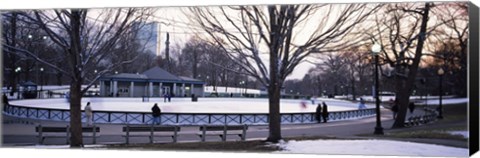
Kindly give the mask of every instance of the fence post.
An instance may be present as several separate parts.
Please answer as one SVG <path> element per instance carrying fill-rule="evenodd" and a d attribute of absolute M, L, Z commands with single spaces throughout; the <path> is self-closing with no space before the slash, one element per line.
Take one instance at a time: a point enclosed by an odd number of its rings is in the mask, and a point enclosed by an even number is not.
<path fill-rule="evenodd" d="M 70 136 L 70 127 L 68 124 L 66 127 L 66 132 L 67 136 L 65 137 L 67 137 L 66 142 L 66 144 L 69 144 Z"/>
<path fill-rule="evenodd" d="M 150 129 L 150 143 L 153 143 L 153 139 L 154 131 L 153 133 L 154 129 L 154 125 L 152 122 Z"/>
<path fill-rule="evenodd" d="M 93 128 L 93 144 L 96 144 L 96 126 L 94 123 Z"/>
<path fill-rule="evenodd" d="M 224 128 L 223 132 L 222 141 L 226 141 L 227 129 L 227 125 L 225 124 L 224 123 L 224 127 L 223 130 Z"/>
<path fill-rule="evenodd" d="M 43 130 L 41 125 L 40 125 L 38 126 L 37 126 L 39 134 L 38 138 L 39 140 L 38 139 L 39 143 L 39 144 L 43 144 L 43 134 L 42 130 Z"/>
<path fill-rule="evenodd" d="M 246 139 L 246 132 L 247 128 L 248 128 L 246 124 L 244 124 L 242 134 L 242 141 L 245 141 Z"/>
<path fill-rule="evenodd" d="M 205 142 L 206 128 L 206 126 L 204 125 L 202 125 L 202 142 Z"/>
<path fill-rule="evenodd" d="M 174 128 L 174 135 L 173 142 L 176 143 L 177 141 L 177 136 L 178 126 L 175 125 Z"/>
<path fill-rule="evenodd" d="M 129 126 L 127 123 L 126 130 L 126 144 L 129 144 Z"/>

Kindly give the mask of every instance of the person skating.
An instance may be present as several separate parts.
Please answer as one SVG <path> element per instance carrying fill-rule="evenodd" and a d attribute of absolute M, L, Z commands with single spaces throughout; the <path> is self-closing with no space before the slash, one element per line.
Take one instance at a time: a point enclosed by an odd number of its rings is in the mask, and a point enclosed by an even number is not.
<path fill-rule="evenodd" d="M 87 102 L 87 104 L 84 109 L 86 117 L 87 117 L 87 126 L 91 126 L 93 125 L 92 121 L 93 113 L 92 109 L 90 105 L 90 102 Z"/>

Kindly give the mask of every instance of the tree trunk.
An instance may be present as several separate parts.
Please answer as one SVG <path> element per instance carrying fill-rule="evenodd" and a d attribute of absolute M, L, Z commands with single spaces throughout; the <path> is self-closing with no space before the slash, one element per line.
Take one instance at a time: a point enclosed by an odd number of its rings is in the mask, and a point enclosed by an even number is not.
<path fill-rule="evenodd" d="M 269 101 L 269 135 L 267 139 L 268 142 L 272 142 L 276 143 L 280 140 L 282 139 L 281 132 L 280 111 L 280 87 L 278 86 L 270 86 L 268 91 Z"/>
<path fill-rule="evenodd" d="M 398 113 L 392 128 L 399 128 L 404 127 L 404 124 L 406 116 L 408 106 L 409 102 L 409 98 L 413 90 L 413 86 L 415 82 L 416 75 L 422 54 L 423 47 L 427 34 L 427 25 L 430 6 L 430 3 L 425 3 L 425 10 L 422 16 L 422 21 L 419 35 L 417 40 L 418 42 L 415 53 L 414 59 L 412 65 L 405 67 L 409 69 L 407 78 L 400 78 L 400 76 L 396 75 L 397 80 L 396 81 L 396 97 L 398 105 Z"/>
<path fill-rule="evenodd" d="M 82 147 L 83 145 L 82 131 L 81 112 L 81 97 L 82 99 L 81 90 L 81 83 L 72 82 L 70 86 L 70 128 L 71 132 L 70 145 L 72 147 Z"/>
<path fill-rule="evenodd" d="M 16 63 L 15 65 L 16 60 L 15 49 L 11 49 L 12 52 L 14 52 L 10 54 L 10 62 L 9 60 L 11 70 L 10 71 L 9 78 L 10 86 L 12 86 L 12 91 L 10 92 L 16 92 L 17 90 L 17 82 L 16 78 L 19 77 L 18 73 L 17 73 L 13 70 L 16 69 Z M 16 31 L 17 27 L 16 25 L 17 13 L 15 12 L 12 13 L 11 24 L 11 35 L 12 39 L 11 42 L 11 46 L 16 47 Z M 13 93 L 9 93 L 12 95 L 13 95 Z"/>
<path fill-rule="evenodd" d="M 354 100 L 355 102 L 356 98 L 355 85 L 355 79 L 352 79 L 351 83 L 352 87 L 352 100 Z"/>
<path fill-rule="evenodd" d="M 80 28 L 82 19 L 82 15 L 83 11 L 79 10 L 71 10 L 71 38 L 70 44 L 71 42 L 70 49 L 70 60 L 73 73 L 72 80 L 70 86 L 70 116 L 71 138 L 71 142 L 70 147 L 79 147 L 83 146 L 82 130 L 81 117 L 81 101 L 82 95 L 81 90 L 81 86 L 83 82 L 83 78 L 82 73 L 83 69 L 79 65 L 81 64 L 80 60 L 81 50 L 82 50 L 81 45 L 81 37 L 80 33 L 81 29 Z"/>

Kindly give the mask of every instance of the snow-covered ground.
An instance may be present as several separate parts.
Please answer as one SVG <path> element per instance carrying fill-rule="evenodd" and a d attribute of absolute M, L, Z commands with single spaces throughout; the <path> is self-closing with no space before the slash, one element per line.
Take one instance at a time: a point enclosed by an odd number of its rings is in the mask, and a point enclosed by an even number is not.
<path fill-rule="evenodd" d="M 276 144 L 284 150 L 277 152 L 280 153 L 291 153 L 314 154 L 320 154 L 324 155 L 326 154 L 339 155 L 343 154 L 354 155 L 367 155 L 390 156 L 440 156 L 444 157 L 448 156 L 461 157 L 467 157 L 469 152 L 468 149 L 460 148 L 429 144 L 385 140 L 308 140 L 304 141 L 292 141 Z"/>
<path fill-rule="evenodd" d="M 283 142 L 273 145 L 281 147 L 281 151 L 276 151 L 273 153 L 282 154 L 305 154 L 328 155 L 359 155 L 382 156 L 417 156 L 440 157 L 468 157 L 468 149 L 462 148 L 451 147 L 439 145 L 419 143 L 387 140 L 377 140 L 373 139 L 371 140 L 315 140 L 295 141 Z M 25 146 L 21 148 L 50 149 L 68 149 L 69 145 L 36 145 L 32 146 Z M 85 148 L 91 148 L 102 147 L 105 145 L 86 145 Z"/>
<path fill-rule="evenodd" d="M 202 112 L 216 113 L 268 113 L 268 99 L 264 98 L 199 98 L 199 102 L 191 102 L 189 98 L 172 98 L 172 102 L 164 102 L 163 98 L 150 98 L 148 102 L 142 102 L 142 98 L 86 98 L 86 97 L 81 100 L 84 107 L 87 102 L 91 102 L 92 110 L 103 111 L 120 111 L 143 112 L 149 112 L 154 103 L 158 103 L 163 113 L 164 112 L 204 113 Z M 44 108 L 65 109 L 70 108 L 68 103 L 65 98 L 55 99 L 35 99 L 15 100 L 10 102 L 11 104 L 24 106 Z M 282 99 L 280 111 L 283 113 L 300 112 L 315 112 L 316 106 L 309 101 L 306 101 L 306 108 L 302 108 L 300 104 L 302 100 L 286 99 Z M 353 110 L 357 109 L 358 105 L 357 103 L 341 100 L 323 98 L 317 99 L 316 104 L 324 101 L 329 107 L 329 111 L 338 111 Z M 374 108 L 375 105 L 367 104 L 367 108 Z"/>
<path fill-rule="evenodd" d="M 469 132 L 467 131 L 450 131 L 447 133 L 454 135 L 460 135 L 464 137 L 465 138 L 469 138 Z"/>
<path fill-rule="evenodd" d="M 453 98 L 449 99 L 442 99 L 442 105 L 447 105 L 463 103 L 467 103 L 469 99 L 467 98 Z M 429 99 L 427 103 L 429 105 L 439 105 L 439 100 L 438 98 L 436 99 L 429 100 L 431 99 Z M 421 104 L 425 103 L 423 102 L 424 103 L 419 103 Z"/>

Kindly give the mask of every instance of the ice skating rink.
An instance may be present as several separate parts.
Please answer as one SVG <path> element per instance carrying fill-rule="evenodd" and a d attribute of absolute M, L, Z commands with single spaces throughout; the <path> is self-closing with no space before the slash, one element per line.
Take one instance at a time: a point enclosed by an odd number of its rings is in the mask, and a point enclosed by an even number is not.
<path fill-rule="evenodd" d="M 191 98 L 172 98 L 171 102 L 164 102 L 164 98 L 149 98 L 149 102 L 142 102 L 142 98 L 82 98 L 82 110 L 88 101 L 90 102 L 93 110 L 96 111 L 108 111 L 131 112 L 150 112 L 154 103 L 157 103 L 163 112 L 180 113 L 269 113 L 268 99 L 264 98 L 198 98 L 198 102 L 191 102 Z M 283 99 L 280 102 L 280 113 L 294 113 L 315 112 L 317 104 L 323 101 L 328 105 L 328 111 L 335 111 L 356 110 L 358 107 L 358 103 L 336 99 L 318 98 L 315 102 L 315 104 L 312 104 L 311 100 Z M 29 99 L 14 101 L 13 100 L 9 103 L 15 105 L 39 108 L 56 109 L 69 109 L 69 104 L 65 98 L 57 98 L 55 99 Z M 303 101 L 307 104 L 306 108 L 302 108 L 301 103 Z M 367 104 L 367 108 L 374 108 L 375 105 Z"/>

